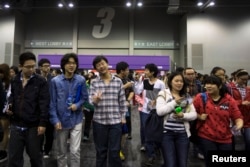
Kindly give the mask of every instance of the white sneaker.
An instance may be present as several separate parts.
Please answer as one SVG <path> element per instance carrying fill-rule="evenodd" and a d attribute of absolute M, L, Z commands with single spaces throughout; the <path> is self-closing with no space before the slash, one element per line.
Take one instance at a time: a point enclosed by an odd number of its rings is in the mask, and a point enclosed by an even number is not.
<path fill-rule="evenodd" d="M 198 158 L 204 160 L 204 155 L 200 153 L 198 153 L 197 156 Z"/>
<path fill-rule="evenodd" d="M 45 159 L 49 158 L 49 155 L 48 154 L 44 154 L 43 157 Z"/>
<path fill-rule="evenodd" d="M 146 149 L 143 145 L 140 149 L 140 151 L 146 151 Z"/>
<path fill-rule="evenodd" d="M 89 141 L 89 138 L 86 136 L 84 136 L 83 139 L 83 141 Z"/>

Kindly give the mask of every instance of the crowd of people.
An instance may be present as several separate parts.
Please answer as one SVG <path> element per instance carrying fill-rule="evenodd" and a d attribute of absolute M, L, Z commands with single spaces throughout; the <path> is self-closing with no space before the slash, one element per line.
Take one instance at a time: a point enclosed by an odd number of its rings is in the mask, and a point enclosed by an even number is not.
<path fill-rule="evenodd" d="M 132 139 L 131 111 L 133 104 L 137 106 L 139 111 L 141 151 L 146 152 L 147 160 L 143 163 L 147 166 L 152 166 L 159 152 L 162 156 L 163 162 L 162 167 L 188 167 L 188 154 L 192 145 L 194 155 L 204 160 L 204 164 L 208 167 L 209 162 L 208 155 L 209 151 L 235 150 L 234 135 L 239 133 L 243 135 L 246 151 L 250 151 L 250 87 L 248 87 L 249 75 L 245 69 L 239 69 L 232 73 L 232 78 L 226 77 L 226 70 L 221 67 L 214 67 L 209 74 L 197 74 L 194 68 L 189 67 L 185 68 L 180 67 L 164 76 L 159 77 L 159 70 L 156 64 L 150 63 L 145 65 L 144 73 L 139 73 L 129 69 L 129 64 L 124 61 L 118 62 L 116 66 L 116 74 L 110 73 L 108 59 L 104 56 L 96 56 L 92 63 L 94 71 L 82 74 L 78 72 L 79 61 L 76 53 L 68 53 L 63 56 L 60 63 L 61 70 L 51 69 L 50 59 L 40 59 L 37 66 L 36 56 L 31 52 L 24 52 L 19 57 L 19 67 L 6 64 L 0 64 L 0 93 L 1 97 L 0 106 L 0 123 L 3 134 L 0 153 L 0 162 L 8 160 L 8 167 L 24 166 L 23 153 L 25 148 L 32 167 L 43 167 L 43 158 L 49 158 L 54 144 L 56 151 L 57 167 L 64 167 L 68 165 L 76 167 L 80 167 L 80 142 L 89 140 L 91 125 L 93 129 L 93 137 L 96 154 L 96 167 L 122 167 L 122 161 L 126 160 L 126 155 L 123 150 L 126 146 L 125 141 Z M 145 124 L 152 111 L 156 111 L 159 116 L 163 116 L 163 136 L 161 142 L 155 142 L 147 140 Z M 191 126 L 197 133 L 197 140 L 191 140 Z M 67 148 L 69 144 L 69 157 Z"/>

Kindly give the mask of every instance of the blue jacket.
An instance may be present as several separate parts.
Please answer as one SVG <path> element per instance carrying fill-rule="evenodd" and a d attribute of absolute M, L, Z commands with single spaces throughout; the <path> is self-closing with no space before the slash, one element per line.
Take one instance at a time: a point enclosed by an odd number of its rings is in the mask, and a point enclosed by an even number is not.
<path fill-rule="evenodd" d="M 70 79 L 65 78 L 64 74 L 52 78 L 50 88 L 50 108 L 49 112 L 50 116 L 50 122 L 54 125 L 59 122 L 61 122 L 62 126 L 62 128 L 66 129 L 70 129 L 81 122 L 82 122 L 83 117 L 82 106 L 85 101 L 88 101 L 88 95 L 85 78 L 83 76 L 75 74 L 72 79 L 68 80 Z M 68 107 L 67 100 L 69 96 L 72 96 L 73 102 L 77 106 L 77 110 L 76 111 L 72 111 L 68 109 Z"/>

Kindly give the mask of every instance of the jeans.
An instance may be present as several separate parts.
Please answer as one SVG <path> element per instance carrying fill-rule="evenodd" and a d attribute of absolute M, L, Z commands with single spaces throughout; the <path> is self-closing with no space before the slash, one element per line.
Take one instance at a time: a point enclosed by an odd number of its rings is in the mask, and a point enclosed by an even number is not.
<path fill-rule="evenodd" d="M 10 135 L 8 152 L 9 156 L 8 161 L 8 167 L 23 167 L 24 162 L 23 155 L 24 149 L 26 149 L 26 151 L 30 159 L 30 161 L 31 167 L 43 167 L 43 163 L 41 151 L 40 149 L 41 141 L 43 135 L 37 135 L 37 131 L 38 127 L 35 127 L 22 129 L 13 125 L 11 125 L 10 130 Z"/>
<path fill-rule="evenodd" d="M 145 126 L 146 120 L 149 116 L 149 114 L 142 112 L 140 112 L 140 116 L 141 126 L 140 131 L 141 129 L 141 141 L 143 145 L 143 142 L 146 148 L 146 151 L 148 158 L 155 157 L 156 157 L 155 153 L 155 149 L 158 149 L 160 144 L 158 143 L 153 142 L 149 141 L 147 141 L 147 139 L 145 135 L 145 130 L 146 132 Z"/>
<path fill-rule="evenodd" d="M 70 166 L 73 167 L 80 167 L 80 148 L 82 129 L 82 123 L 78 123 L 73 129 L 67 129 L 57 130 L 56 133 L 57 153 L 57 166 L 60 167 L 67 167 L 67 141 L 70 133 Z"/>
<path fill-rule="evenodd" d="M 163 167 L 187 167 L 188 154 L 189 150 L 189 139 L 187 136 L 186 132 L 181 133 L 177 132 L 169 131 L 165 133 L 164 132 L 162 143 L 162 151 L 164 162 L 164 163 Z"/>
<path fill-rule="evenodd" d="M 146 114 L 140 111 L 139 113 L 140 117 L 140 131 L 141 145 L 145 145 L 145 122 L 148 115 L 149 114 Z"/>
<path fill-rule="evenodd" d="M 245 145 L 245 149 L 246 151 L 250 151 L 250 128 L 244 128 L 243 136 L 244 138 Z"/>
<path fill-rule="evenodd" d="M 225 151 L 231 151 L 233 149 L 232 144 L 233 143 L 219 143 L 208 140 L 209 139 L 200 138 L 200 142 L 204 155 L 206 167 L 208 167 L 209 162 L 208 157 L 208 151 L 214 151 L 218 150 Z"/>
<path fill-rule="evenodd" d="M 121 123 L 112 125 L 104 125 L 93 121 L 93 134 L 96 151 L 96 167 L 122 167 L 122 163 L 120 158 L 119 153 L 121 149 L 121 143 L 122 129 L 122 125 Z M 107 163 L 107 157 L 108 159 L 108 166 Z"/>

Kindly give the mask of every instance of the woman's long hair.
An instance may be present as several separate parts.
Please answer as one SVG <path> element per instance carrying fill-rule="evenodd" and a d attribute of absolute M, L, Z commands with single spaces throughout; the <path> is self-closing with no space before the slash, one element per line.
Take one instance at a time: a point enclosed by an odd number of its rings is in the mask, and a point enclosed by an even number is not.
<path fill-rule="evenodd" d="M 2 81 L 4 84 L 4 88 L 6 91 L 9 87 L 11 79 L 10 78 L 10 69 L 9 65 L 4 63 L 5 64 L 0 64 L 0 73 L 4 74 L 3 75 Z"/>
<path fill-rule="evenodd" d="M 181 76 L 183 81 L 183 87 L 180 91 L 180 93 L 179 91 L 180 96 L 185 96 L 187 92 L 187 84 L 184 78 L 184 77 L 181 73 L 177 72 L 173 72 L 169 75 L 168 80 L 168 82 L 167 83 L 170 90 L 172 91 L 172 87 L 171 83 L 174 77 L 179 76 Z"/>

